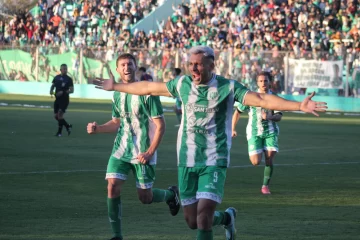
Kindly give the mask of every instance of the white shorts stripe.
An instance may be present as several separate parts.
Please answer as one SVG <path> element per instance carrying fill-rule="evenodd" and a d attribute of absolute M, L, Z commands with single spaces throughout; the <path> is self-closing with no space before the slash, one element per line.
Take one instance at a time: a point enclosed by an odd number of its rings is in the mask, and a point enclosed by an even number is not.
<path fill-rule="evenodd" d="M 181 200 L 181 205 L 184 206 L 190 205 L 195 203 L 199 201 L 200 200 L 196 199 L 196 197 L 192 197 L 192 198 Z"/>

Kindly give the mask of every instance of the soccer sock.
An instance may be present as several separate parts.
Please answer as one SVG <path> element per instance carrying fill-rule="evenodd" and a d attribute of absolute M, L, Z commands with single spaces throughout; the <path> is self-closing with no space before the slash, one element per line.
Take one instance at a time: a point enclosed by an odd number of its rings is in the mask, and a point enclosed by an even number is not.
<path fill-rule="evenodd" d="M 231 220 L 231 218 L 229 214 L 225 212 L 223 212 L 215 211 L 213 221 L 213 226 L 221 225 L 225 225 L 229 224 L 229 223 Z"/>
<path fill-rule="evenodd" d="M 58 120 L 58 132 L 56 133 L 61 134 L 62 132 L 63 125 L 61 120 Z"/>
<path fill-rule="evenodd" d="M 121 201 L 120 197 L 116 197 L 118 198 L 108 198 L 107 200 L 108 210 L 108 214 L 111 227 L 115 237 L 117 237 L 122 238 L 121 227 L 121 214 L 122 216 L 121 207 Z"/>
<path fill-rule="evenodd" d="M 63 125 L 67 128 L 69 128 L 69 124 L 67 123 L 65 119 L 61 119 L 60 121 L 61 121 Z"/>
<path fill-rule="evenodd" d="M 198 229 L 197 232 L 197 240 L 213 240 L 213 231 L 211 230 L 206 230 Z"/>
<path fill-rule="evenodd" d="M 264 169 L 264 175 L 263 184 L 264 186 L 268 186 L 270 182 L 271 177 L 273 173 L 273 165 L 266 165 Z"/>
<path fill-rule="evenodd" d="M 169 190 L 157 189 L 152 189 L 153 197 L 152 202 L 163 202 L 171 200 L 175 196 L 173 191 Z"/>

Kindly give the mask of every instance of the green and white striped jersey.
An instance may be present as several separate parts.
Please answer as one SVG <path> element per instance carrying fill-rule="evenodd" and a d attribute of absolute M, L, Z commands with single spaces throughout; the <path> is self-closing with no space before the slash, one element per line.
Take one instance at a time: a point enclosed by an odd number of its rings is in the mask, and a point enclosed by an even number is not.
<path fill-rule="evenodd" d="M 112 118 L 120 118 L 120 125 L 114 144 L 112 156 L 118 159 L 135 164 L 139 164 L 137 157 L 139 153 L 143 153 L 147 151 L 154 137 L 156 126 L 153 121 L 153 118 L 158 118 L 163 117 L 163 109 L 159 97 L 155 96 L 140 96 L 117 92 L 114 92 L 112 102 Z M 156 151 L 149 163 L 151 165 L 156 165 L 157 156 Z"/>
<path fill-rule="evenodd" d="M 254 107 L 244 106 L 243 104 L 239 103 L 235 106 L 239 112 L 248 112 L 249 117 L 247 126 L 246 131 L 248 141 L 251 137 L 258 136 L 266 137 L 270 134 L 279 134 L 279 128 L 276 122 L 274 122 L 270 120 L 263 120 L 261 114 L 263 109 L 260 107 Z M 279 111 L 274 111 L 274 113 L 282 113 Z M 277 95 L 269 91 L 268 94 L 272 94 Z"/>
<path fill-rule="evenodd" d="M 190 76 L 183 76 L 179 79 L 175 79 L 167 83 L 167 88 L 173 97 L 179 97 L 182 102 L 182 119 L 178 134 L 177 146 L 178 166 L 191 167 L 216 166 L 228 167 L 230 162 L 230 151 L 232 139 L 231 136 L 231 124 L 233 111 L 234 101 L 242 102 L 248 90 L 246 87 L 234 80 L 229 80 L 223 77 L 213 74 L 212 78 L 207 85 L 195 85 Z"/>

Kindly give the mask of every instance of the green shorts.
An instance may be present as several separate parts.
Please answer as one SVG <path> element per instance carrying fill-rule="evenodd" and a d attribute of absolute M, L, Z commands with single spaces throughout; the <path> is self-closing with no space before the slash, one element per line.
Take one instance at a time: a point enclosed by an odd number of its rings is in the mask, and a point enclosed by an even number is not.
<path fill-rule="evenodd" d="M 251 137 L 248 141 L 248 148 L 249 156 L 258 154 L 263 152 L 264 151 L 274 151 L 278 152 L 279 151 L 278 142 L 278 135 L 276 134 L 269 134 L 271 135 L 263 136 L 255 136 Z"/>
<path fill-rule="evenodd" d="M 106 179 L 113 178 L 124 180 L 127 180 L 128 175 L 131 169 L 136 179 L 136 187 L 142 189 L 147 189 L 152 188 L 153 184 L 155 180 L 155 165 L 134 164 L 127 162 L 121 160 L 110 156 L 109 162 L 107 168 Z"/>
<path fill-rule="evenodd" d="M 226 167 L 210 166 L 205 167 L 178 167 L 178 177 L 180 197 L 182 206 L 190 205 L 199 201 L 199 199 L 209 199 L 221 204 L 224 192 L 224 188 L 226 177 Z"/>

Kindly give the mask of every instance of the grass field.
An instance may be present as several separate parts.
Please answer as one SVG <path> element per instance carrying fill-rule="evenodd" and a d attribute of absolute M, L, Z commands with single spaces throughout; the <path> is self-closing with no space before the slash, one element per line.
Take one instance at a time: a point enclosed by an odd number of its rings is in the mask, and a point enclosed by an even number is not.
<path fill-rule="evenodd" d="M 113 134 L 89 136 L 86 132 L 86 123 L 94 121 L 101 123 L 111 118 L 111 106 L 110 101 L 73 100 L 66 115 L 66 119 L 75 126 L 72 135 L 59 138 L 53 137 L 57 129 L 51 107 L 53 99 L 41 97 L 29 97 L 0 94 L 0 103 L 11 104 L 0 108 L 0 240 L 30 239 L 35 240 L 109 239 L 111 235 L 107 217 L 105 169 L 114 138 Z M 308 115 L 286 113 L 280 125 L 281 133 L 279 138 L 280 152 L 275 160 L 276 164 L 271 187 L 272 195 L 264 196 L 260 194 L 264 166 L 252 167 L 248 159 L 245 129 L 247 118 L 243 118 L 238 125 L 238 132 L 242 135 L 233 142 L 231 167 L 228 171 L 224 201 L 217 209 L 222 210 L 232 205 L 239 210 L 237 219 L 238 239 L 254 240 L 327 239 L 360 239 L 360 121 L 358 117 L 323 115 L 319 118 Z M 134 179 L 132 176 L 125 186 L 122 197 L 123 203 L 123 231 L 126 240 L 168 240 L 177 239 L 186 240 L 195 239 L 196 232 L 187 228 L 181 212 L 175 217 L 171 217 L 165 204 L 141 205 L 137 198 Z M 176 183 L 177 176 L 175 147 L 177 130 L 175 114 L 166 113 L 167 130 L 159 150 L 159 162 L 155 187 L 164 188 Z M 214 239 L 225 239 L 223 229 L 217 226 Z M 45 107 L 41 108 L 32 106 L 23 107 L 18 104 L 25 104 Z"/>

